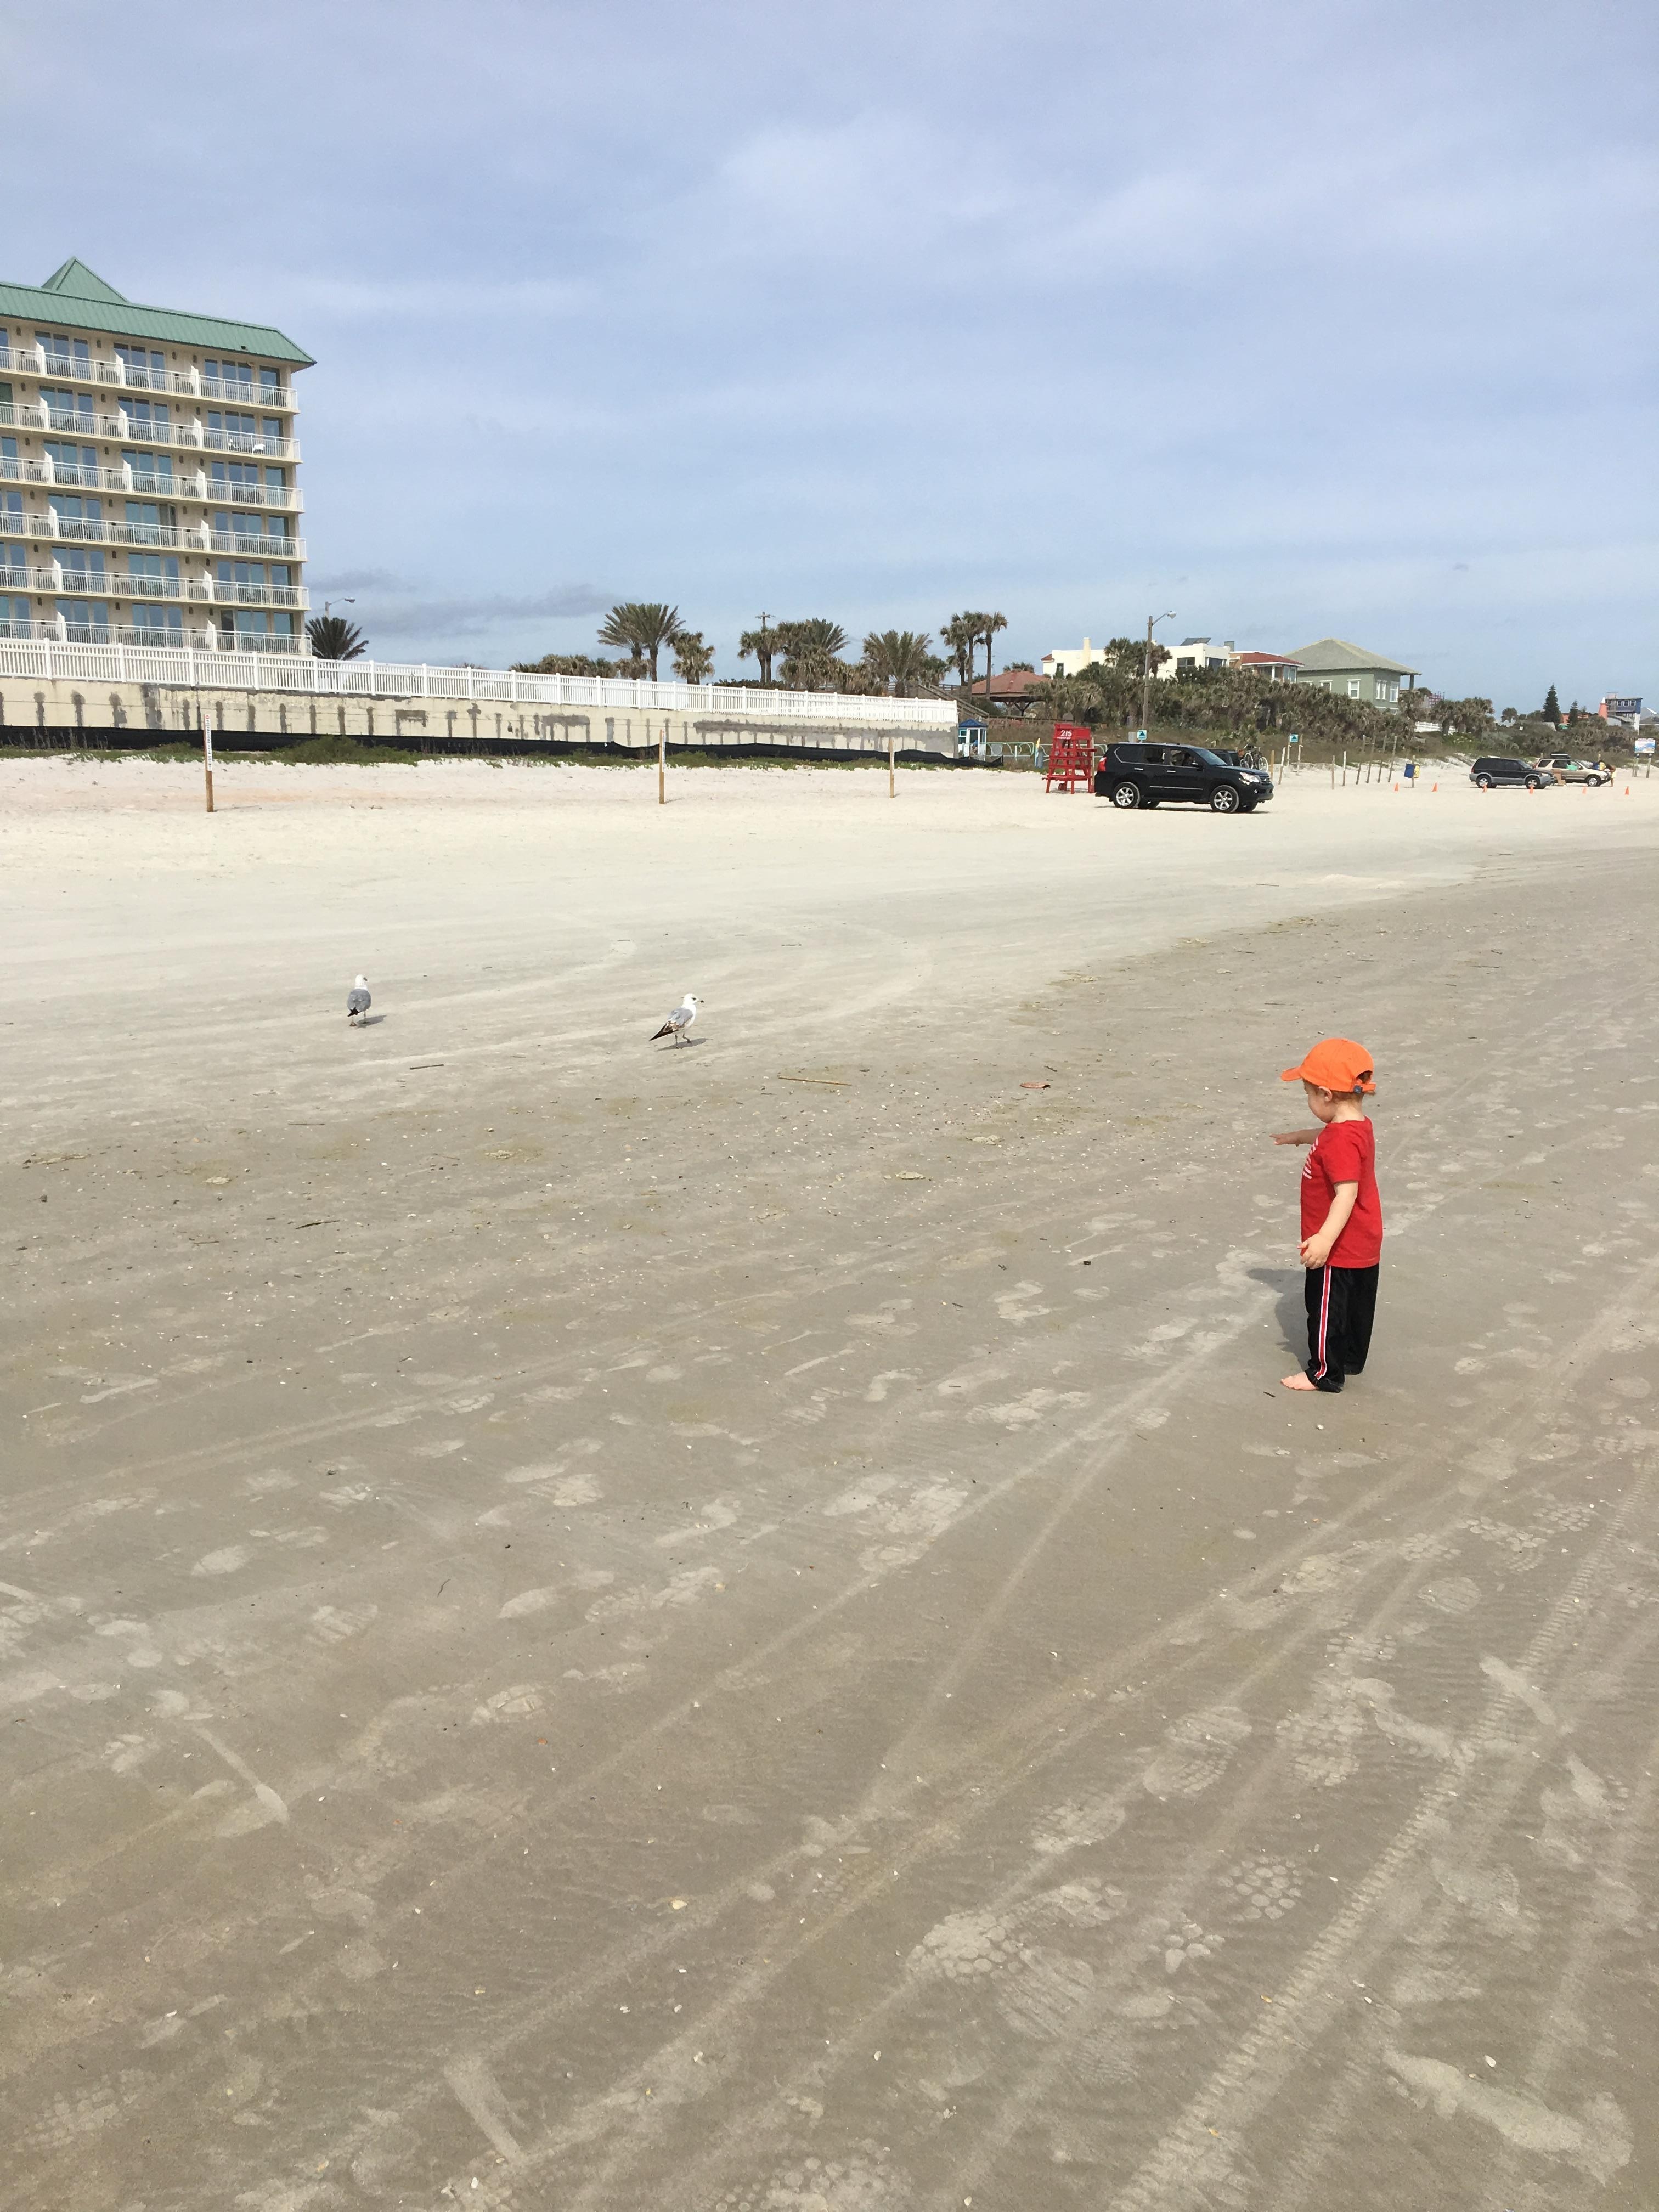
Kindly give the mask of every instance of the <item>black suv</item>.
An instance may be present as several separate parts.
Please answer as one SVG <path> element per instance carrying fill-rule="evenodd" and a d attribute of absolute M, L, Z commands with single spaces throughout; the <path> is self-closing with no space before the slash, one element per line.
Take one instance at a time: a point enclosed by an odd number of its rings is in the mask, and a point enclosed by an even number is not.
<path fill-rule="evenodd" d="M 1266 772 L 1239 767 L 1218 753 L 1197 745 L 1114 742 L 1099 760 L 1093 790 L 1119 808 L 1152 807 L 1166 801 L 1205 805 L 1218 813 L 1247 812 L 1273 796 L 1273 781 Z"/>
<path fill-rule="evenodd" d="M 1548 768 L 1534 766 L 1511 757 L 1487 757 L 1476 759 L 1470 771 L 1470 780 L 1480 788 L 1516 787 L 1534 790 L 1553 784 L 1554 780 Z"/>

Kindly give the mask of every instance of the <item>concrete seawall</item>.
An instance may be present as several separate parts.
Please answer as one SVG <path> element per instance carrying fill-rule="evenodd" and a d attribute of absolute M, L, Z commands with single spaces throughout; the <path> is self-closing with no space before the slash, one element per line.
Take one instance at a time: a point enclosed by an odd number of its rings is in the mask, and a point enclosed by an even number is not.
<path fill-rule="evenodd" d="M 120 744 L 192 737 L 204 721 L 227 745 L 340 736 L 416 750 L 544 744 L 650 751 L 665 732 L 670 749 L 798 751 L 807 754 L 886 753 L 890 728 L 897 752 L 908 757 L 954 758 L 953 729 L 845 720 L 851 702 L 839 702 L 836 720 L 724 714 L 702 707 L 635 708 L 398 696 L 318 696 L 228 687 L 91 682 L 0 675 L 0 744 Z"/>

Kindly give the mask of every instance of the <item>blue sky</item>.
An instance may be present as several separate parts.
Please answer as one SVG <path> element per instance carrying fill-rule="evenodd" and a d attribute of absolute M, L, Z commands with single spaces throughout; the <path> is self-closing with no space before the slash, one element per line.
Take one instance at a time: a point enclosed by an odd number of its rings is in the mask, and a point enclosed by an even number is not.
<path fill-rule="evenodd" d="M 131 17 L 82 0 L 16 0 L 0 30 L 0 121 L 9 149 L 3 276 L 35 283 L 75 252 L 135 300 L 275 321 L 318 357 L 299 384 L 314 596 L 352 597 L 377 657 L 483 661 L 592 649 L 597 611 L 620 596 L 672 599 L 737 675 L 737 635 L 759 612 L 930 629 L 965 605 L 1006 612 L 1000 660 L 1125 630 L 1170 607 L 1172 631 L 1284 651 L 1334 632 L 1422 668 L 1438 688 L 1516 704 L 1659 689 L 1654 416 L 1659 183 L 1659 35 L 1647 0 L 1369 4 L 287 4 L 277 15 L 155 4 Z"/>

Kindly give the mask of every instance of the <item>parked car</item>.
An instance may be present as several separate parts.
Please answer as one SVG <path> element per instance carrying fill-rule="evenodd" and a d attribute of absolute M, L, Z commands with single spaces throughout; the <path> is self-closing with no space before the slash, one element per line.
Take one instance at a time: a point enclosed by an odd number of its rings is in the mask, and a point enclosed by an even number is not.
<path fill-rule="evenodd" d="M 1612 781 L 1611 771 L 1597 764 L 1583 762 L 1565 754 L 1542 757 L 1535 765 L 1549 772 L 1553 781 L 1561 783 L 1586 785 L 1592 787 L 1598 787 Z"/>
<path fill-rule="evenodd" d="M 1484 757 L 1473 763 L 1469 779 L 1480 788 L 1516 787 L 1534 791 L 1553 782 L 1549 769 L 1509 757 Z"/>
<path fill-rule="evenodd" d="M 1197 745 L 1114 742 L 1099 759 L 1094 781 L 1094 792 L 1122 810 L 1154 806 L 1165 802 L 1203 805 L 1217 813 L 1247 812 L 1273 796 L 1273 782 L 1266 772 L 1240 767 L 1217 752 Z"/>

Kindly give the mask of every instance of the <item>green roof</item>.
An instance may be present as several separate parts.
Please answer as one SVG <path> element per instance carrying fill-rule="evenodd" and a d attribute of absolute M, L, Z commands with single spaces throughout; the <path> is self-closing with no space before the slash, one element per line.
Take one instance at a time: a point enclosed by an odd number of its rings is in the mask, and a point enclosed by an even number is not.
<path fill-rule="evenodd" d="M 313 359 L 275 328 L 131 303 L 77 258 L 70 258 L 40 287 L 0 283 L 0 318 L 64 329 L 88 330 L 243 353 L 304 366 L 313 365 Z"/>
<path fill-rule="evenodd" d="M 1374 672 L 1407 676 L 1419 672 L 1382 655 L 1369 653 L 1349 641 L 1328 636 L 1285 656 L 1298 664 L 1301 673 L 1319 673 Z"/>

